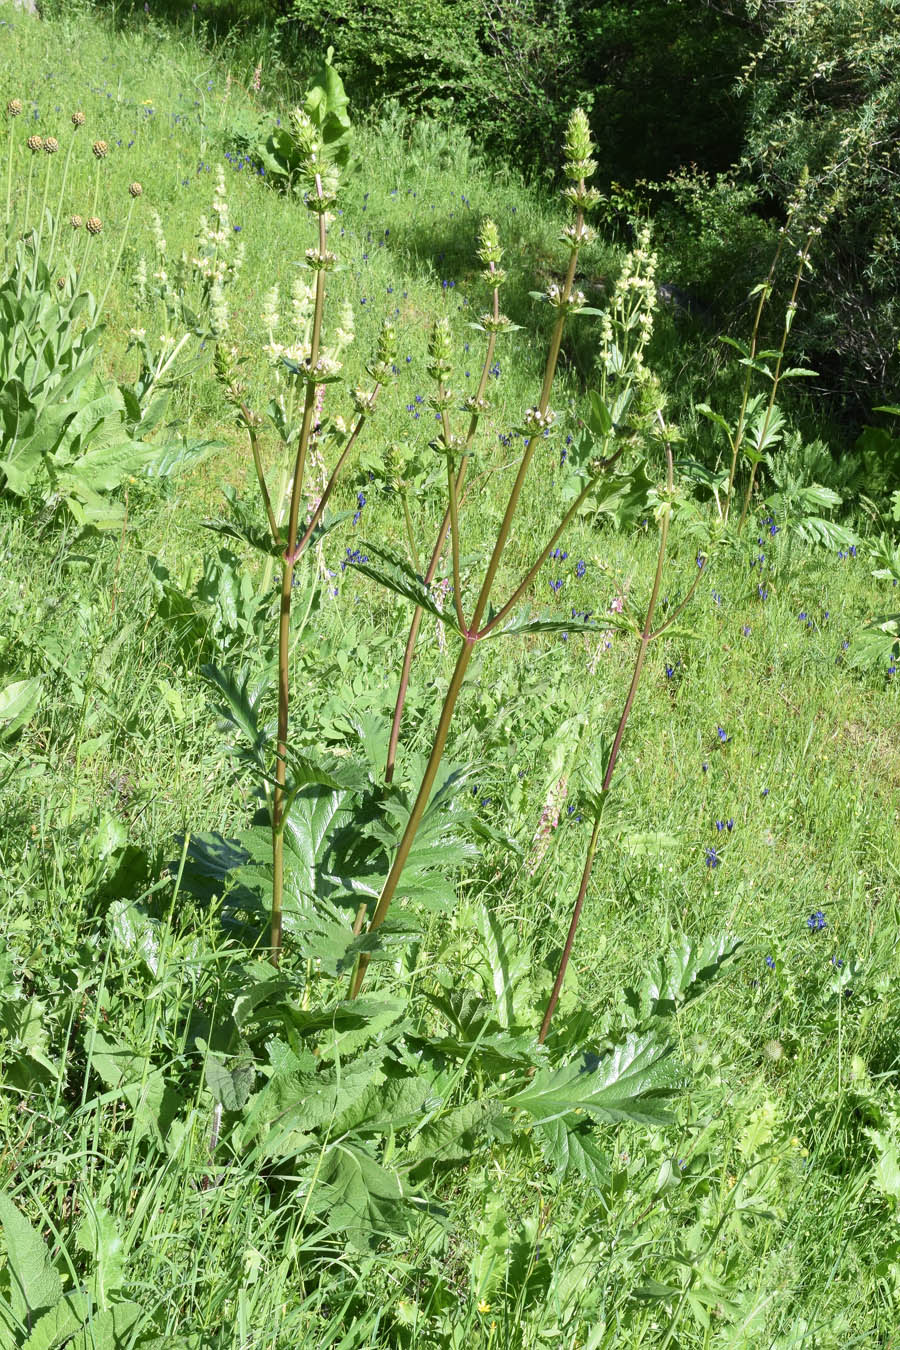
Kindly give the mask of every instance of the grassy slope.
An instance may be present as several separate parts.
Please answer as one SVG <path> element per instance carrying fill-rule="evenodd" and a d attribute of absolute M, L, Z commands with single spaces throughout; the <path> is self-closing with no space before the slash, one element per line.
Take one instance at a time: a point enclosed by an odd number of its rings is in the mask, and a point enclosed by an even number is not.
<path fill-rule="evenodd" d="M 654 654 L 630 727 L 618 788 L 623 832 L 601 848 L 568 997 L 600 1010 L 674 937 L 731 929 L 746 939 L 744 960 L 681 1028 L 697 1084 L 682 1105 L 683 1133 L 608 1132 L 620 1174 L 612 1214 L 605 1220 L 574 1192 L 555 1201 L 541 1259 L 564 1272 L 580 1226 L 602 1235 L 590 1260 L 603 1294 L 595 1344 L 663 1344 L 667 1315 L 628 1301 L 634 1287 L 681 1279 L 672 1253 L 691 1249 L 710 1288 L 711 1327 L 689 1306 L 678 1324 L 676 1345 L 847 1345 L 893 1324 L 896 1220 L 876 1181 L 868 1129 L 885 1126 L 896 1079 L 900 1025 L 891 989 L 898 915 L 898 688 L 880 676 L 853 674 L 841 661 L 841 643 L 882 600 L 862 561 L 798 549 L 762 602 L 746 558 L 722 558 L 690 614 L 699 642 L 674 641 Z M 158 1170 L 139 1167 L 124 1116 L 94 1103 L 101 1085 L 83 1069 L 86 1033 L 111 1017 L 125 1042 L 184 1049 L 165 1040 L 225 949 L 212 918 L 178 900 L 156 996 L 145 972 L 92 920 L 110 901 L 109 848 L 127 834 L 151 885 L 183 830 L 230 829 L 247 818 L 247 791 L 229 778 L 204 685 L 152 614 L 148 558 L 186 577 L 214 545 L 200 526 L 224 482 L 247 483 L 248 462 L 205 373 L 180 391 L 181 415 L 225 446 L 162 502 L 137 500 L 125 538 L 86 543 L 26 524 L 2 504 L 3 667 L 9 674 L 49 671 L 40 712 L 0 776 L 0 879 L 9 957 L 41 1004 L 50 1059 L 68 1052 L 82 1105 L 9 1092 L 3 1098 L 4 1171 L 76 1260 L 75 1221 L 93 1196 L 127 1229 L 129 1293 L 207 1346 L 327 1344 L 358 1277 L 329 1267 L 318 1284 L 297 1215 L 283 1215 L 251 1170 L 237 1165 L 211 1194 L 198 1190 L 204 1114 L 160 1149 Z M 542 348 L 525 294 L 553 252 L 557 220 L 514 181 L 484 172 L 455 137 L 409 124 L 362 137 L 362 166 L 345 193 L 336 292 L 354 302 L 360 370 L 382 315 L 398 309 L 403 356 L 412 357 L 378 427 L 385 440 L 427 431 L 407 406 L 425 392 L 426 321 L 440 304 L 450 309 L 466 370 L 467 317 L 482 301 L 471 258 L 476 221 L 490 209 L 510 252 L 512 316 L 529 327 L 501 351 L 490 463 L 517 409 L 533 400 Z M 44 27 L 19 19 L 0 30 L 3 89 L 37 104 L 37 129 L 57 132 L 76 105 L 87 113 L 86 137 L 110 141 L 99 209 L 108 225 L 94 259 L 98 278 L 115 253 L 126 183 L 138 177 L 162 217 L 172 252 L 189 249 L 199 213 L 209 209 L 214 166 L 250 72 L 235 72 L 152 29 L 115 36 L 86 20 Z M 606 649 L 575 639 L 489 645 L 465 694 L 451 755 L 482 760 L 478 797 L 486 820 L 514 834 L 526 855 L 548 785 L 560 726 L 580 712 L 611 730 L 632 660 L 625 638 Z M 394 502 L 360 477 L 343 488 L 342 506 L 368 495 L 361 521 L 332 535 L 325 549 L 338 595 L 325 594 L 301 654 L 304 727 L 329 729 L 347 708 L 388 709 L 405 616 L 338 561 L 364 538 L 402 540 Z M 375 1257 L 361 1271 L 353 1344 L 452 1344 L 420 1326 L 398 1330 L 441 1265 L 461 1301 L 451 1320 L 471 1345 L 492 1343 L 467 1274 L 477 1226 L 504 1165 L 501 1156 L 445 1195 L 458 1236 L 448 1256 Z M 306 215 L 247 173 L 228 170 L 231 211 L 248 251 L 234 306 L 234 338 L 247 353 L 253 394 L 267 386 L 258 311 L 273 278 L 289 287 L 293 260 L 310 243 Z M 515 921 L 526 960 L 535 969 L 560 943 L 585 844 L 577 812 L 566 816 L 534 878 L 511 854 L 488 856 L 469 890 Z M 564 542 L 568 555 L 540 581 L 536 601 L 548 610 L 605 609 L 618 590 L 645 596 L 656 542 L 652 531 L 626 536 L 582 526 Z M 423 750 L 450 658 L 425 631 L 407 722 L 411 750 Z M 552 1326 L 552 1296 L 495 1303 L 495 1344 L 536 1344 L 540 1326 Z M 540 457 L 508 568 L 539 538 L 555 493 L 556 450 Z M 480 556 L 496 519 L 509 473 L 495 470 L 471 493 L 463 552 Z M 118 282 L 111 297 L 106 359 L 123 372 L 128 327 L 153 321 Z M 538 1213 L 545 1180 L 505 1173 L 501 1186 L 511 1226 Z M 69 209 L 83 209 L 94 179 L 87 138 L 70 176 Z M 716 1222 L 746 1167 L 758 1198 L 717 1234 Z M 682 592 L 695 564 L 688 541 L 675 547 L 668 589 Z M 684 1160 L 663 1199 L 645 1209 L 661 1164 Z M 839 960 L 852 974 L 850 999 L 833 991 Z M 381 1331 L 369 1330 L 362 1307 L 386 1306 Z M 588 270 L 602 276 L 616 261 L 600 248 Z M 128 267 L 150 236 L 139 228 L 125 254 Z M 420 504 L 426 538 L 438 508 L 429 498 Z M 829 927 L 812 934 L 805 920 L 822 908 Z M 467 930 L 460 919 L 456 958 L 465 969 Z M 98 992 L 97 969 L 107 959 L 111 992 Z M 715 845 L 722 865 L 707 869 L 704 850 Z M 171 887 L 150 896 L 165 915 Z M 604 1246 L 603 1224 L 624 1237 Z"/>

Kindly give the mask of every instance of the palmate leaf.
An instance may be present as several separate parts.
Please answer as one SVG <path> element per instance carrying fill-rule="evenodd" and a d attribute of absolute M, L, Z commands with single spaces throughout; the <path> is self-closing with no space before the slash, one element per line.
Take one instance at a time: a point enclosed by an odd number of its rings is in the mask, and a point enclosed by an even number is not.
<path fill-rule="evenodd" d="M 607 1120 L 651 1123 L 664 1122 L 672 1118 L 662 1105 L 663 1100 L 671 1096 L 678 1085 L 678 1075 L 671 1061 L 672 1046 L 660 1044 L 652 1034 L 632 1034 L 603 1058 L 585 1055 L 582 1061 L 562 1068 L 537 1072 L 529 1086 L 509 1099 L 509 1105 L 526 1110 L 538 1124 L 578 1111 L 589 1112 Z"/>
<path fill-rule="evenodd" d="M 445 611 L 439 609 L 423 579 L 397 551 L 365 541 L 360 544 L 360 552 L 364 550 L 383 564 L 380 568 L 367 563 L 354 561 L 347 564 L 380 585 L 427 611 L 447 627 L 459 632 L 452 606 L 448 605 Z"/>
<path fill-rule="evenodd" d="M 657 958 L 655 965 L 638 990 L 626 989 L 626 1000 L 641 1020 L 671 1015 L 684 1005 L 703 995 L 718 977 L 724 965 L 735 957 L 743 941 L 730 935 L 708 937 L 693 944 L 686 935 L 664 955 Z"/>

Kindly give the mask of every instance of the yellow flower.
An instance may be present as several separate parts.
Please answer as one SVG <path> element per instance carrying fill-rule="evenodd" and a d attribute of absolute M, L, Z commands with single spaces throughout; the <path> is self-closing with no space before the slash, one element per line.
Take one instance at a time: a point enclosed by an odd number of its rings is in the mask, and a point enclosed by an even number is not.
<path fill-rule="evenodd" d="M 483 1299 L 478 1302 L 477 1311 L 481 1314 L 486 1314 L 490 1311 L 491 1305 L 487 1300 Z"/>

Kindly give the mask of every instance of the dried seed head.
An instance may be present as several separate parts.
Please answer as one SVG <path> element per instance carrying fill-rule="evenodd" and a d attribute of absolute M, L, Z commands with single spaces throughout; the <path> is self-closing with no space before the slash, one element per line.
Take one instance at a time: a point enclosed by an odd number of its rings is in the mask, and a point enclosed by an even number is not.
<path fill-rule="evenodd" d="M 71 121 L 74 127 L 78 128 L 84 125 L 86 118 L 83 111 L 77 110 L 71 116 Z"/>
<path fill-rule="evenodd" d="M 136 199 L 142 195 L 143 191 L 142 185 L 136 181 L 130 184 L 128 190 L 131 197 Z"/>
<path fill-rule="evenodd" d="M 81 228 L 84 222 L 82 216 L 78 214 L 73 214 L 70 218 L 70 224 L 73 229 L 77 230 Z"/>
<path fill-rule="evenodd" d="M 23 105 L 20 99 L 15 98 L 8 101 L 7 106 L 7 112 L 8 116 L 13 117 L 19 116 L 23 110 Z"/>
<path fill-rule="evenodd" d="M 56 282 L 57 289 L 64 290 L 66 285 L 66 281 L 64 277 L 59 277 Z"/>
<path fill-rule="evenodd" d="M 39 152 L 43 147 L 43 139 L 38 135 L 33 135 L 27 139 L 27 147 L 34 153 Z"/>
<path fill-rule="evenodd" d="M 97 217 L 90 217 L 86 222 L 86 229 L 90 234 L 95 236 L 101 234 L 103 226 L 101 219 Z"/>
<path fill-rule="evenodd" d="M 97 159 L 102 159 L 107 156 L 109 148 L 108 144 L 103 139 L 99 139 L 92 144 L 92 152 Z"/>
<path fill-rule="evenodd" d="M 46 153 L 51 155 L 57 153 L 59 149 L 59 141 L 54 137 L 50 136 L 45 139 L 43 146 L 43 148 Z"/>

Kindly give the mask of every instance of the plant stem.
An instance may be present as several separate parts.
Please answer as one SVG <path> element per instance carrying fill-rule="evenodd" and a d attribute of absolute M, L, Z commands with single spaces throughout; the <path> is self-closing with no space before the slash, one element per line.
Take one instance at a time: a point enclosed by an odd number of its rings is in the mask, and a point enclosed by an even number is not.
<path fill-rule="evenodd" d="M 529 587 L 548 558 L 554 547 L 575 515 L 596 485 L 597 477 L 592 477 L 566 513 L 556 530 L 533 566 L 505 604 L 478 633 L 478 639 L 486 637 L 495 627 L 499 625 Z"/>
<path fill-rule="evenodd" d="M 374 932 L 384 922 L 428 801 L 443 754 L 456 703 L 474 647 L 475 638 L 471 633 L 463 640 L 444 703 L 428 762 L 417 796 L 369 927 L 369 932 Z M 370 958 L 367 952 L 360 956 L 351 984 L 349 997 L 356 998 L 363 982 Z"/>
<path fill-rule="evenodd" d="M 420 562 L 408 500 L 406 489 L 399 489 L 403 508 L 412 565 L 417 573 L 420 572 Z"/>
<path fill-rule="evenodd" d="M 723 519 L 727 521 L 730 510 L 739 452 L 744 438 L 746 412 L 748 404 L 752 377 L 752 366 L 748 366 L 744 383 L 742 402 L 732 445 L 732 457 Z M 785 236 L 781 235 L 766 280 L 761 288 L 752 331 L 749 351 L 751 359 L 755 357 L 758 341 L 760 324 L 763 310 L 771 291 L 771 286 L 783 246 Z"/>
<path fill-rule="evenodd" d="M 799 288 L 812 240 L 811 234 L 807 239 L 801 252 L 790 299 L 787 307 L 781 341 L 772 380 L 772 386 L 759 439 L 760 443 L 764 442 L 770 423 L 778 390 L 784 357 Z M 738 537 L 742 532 L 751 501 L 758 461 L 752 464 L 750 477 L 745 494 L 737 529 Z"/>
<path fill-rule="evenodd" d="M 654 638 L 652 623 L 661 585 L 671 516 L 671 503 L 674 487 L 674 470 L 671 446 L 666 442 L 668 499 L 664 504 L 660 527 L 660 540 L 654 581 L 641 635 L 631 682 L 609 755 L 601 787 L 601 795 L 605 796 L 610 787 L 625 730 L 639 684 L 649 644 Z M 540 1045 L 545 1041 L 564 980 L 581 914 L 595 855 L 601 818 L 598 814 L 568 932 L 556 977 L 538 1038 Z"/>
<path fill-rule="evenodd" d="M 129 199 L 129 208 L 124 228 L 115 261 L 109 272 L 106 286 L 104 290 L 98 307 L 94 316 L 95 323 L 101 315 L 115 276 L 118 270 L 124 250 L 135 204 L 135 199 L 132 195 Z"/>
<path fill-rule="evenodd" d="M 250 441 L 253 460 L 258 482 L 263 499 L 274 547 L 279 550 L 282 546 L 280 534 L 276 518 L 272 507 L 264 473 L 253 414 L 245 403 L 241 403 L 240 410 Z"/>
<path fill-rule="evenodd" d="M 454 604 L 457 619 L 461 632 L 465 631 L 466 624 L 462 604 L 460 573 L 460 555 L 458 511 L 456 488 L 456 478 L 449 453 L 447 459 L 447 469 L 449 508 L 451 527 L 451 548 Z"/>
<path fill-rule="evenodd" d="M 52 267 L 53 258 L 56 250 L 68 174 L 74 142 L 79 128 L 75 126 L 70 137 L 65 160 L 56 214 L 54 220 L 54 226 L 47 263 L 48 269 Z"/>
<path fill-rule="evenodd" d="M 96 322 L 102 313 L 114 279 L 122 259 L 133 212 L 135 199 L 131 197 L 129 203 L 129 208 L 124 229 L 120 241 L 119 246 L 115 260 L 108 274 L 107 283 L 94 316 Z"/>
<path fill-rule="evenodd" d="M 324 306 L 325 270 L 316 272 L 316 291 L 304 414 L 297 450 L 291 498 L 286 549 L 283 560 L 279 629 L 278 686 L 278 724 L 276 754 L 276 780 L 272 809 L 273 881 L 270 933 L 270 959 L 274 967 L 279 967 L 282 935 L 284 856 L 284 814 L 289 706 L 289 659 L 290 613 L 300 501 L 315 400 L 314 373 L 319 354 Z M 324 213 L 319 211 L 319 252 L 323 257 L 326 252 L 326 227 Z M 316 195 L 321 199 L 323 194 L 321 176 L 315 176 Z"/>
<path fill-rule="evenodd" d="M 414 612 L 406 645 L 391 730 L 385 772 L 385 784 L 392 782 L 401 722 L 416 643 L 424 611 L 418 605 Z M 476 408 L 471 415 L 465 443 L 466 450 L 471 448 L 479 422 L 478 404 L 484 397 L 494 357 L 497 333 L 492 331 L 489 337 L 476 396 Z M 423 579 L 427 587 L 433 582 L 450 526 L 450 509 L 448 504 L 437 538 L 428 569 Z M 469 458 L 463 457 L 455 484 L 458 501 L 465 479 Z M 492 296 L 492 312 L 495 320 L 499 319 L 499 288 L 495 285 Z M 492 261 L 490 268 L 492 273 L 497 269 Z"/>
<path fill-rule="evenodd" d="M 581 882 L 572 915 L 564 949 L 554 984 L 544 1016 L 538 1039 L 539 1044 L 544 1044 L 560 994 L 579 921 L 590 877 L 600 832 L 601 819 L 599 815 L 595 821 L 582 874 Z"/>
<path fill-rule="evenodd" d="M 294 549 L 292 561 L 295 563 L 307 546 L 311 537 L 324 514 L 324 510 L 335 486 L 342 469 L 366 420 L 367 412 L 362 412 L 330 476 L 319 501 L 310 519 L 304 534 Z M 368 411 L 373 410 L 381 385 L 375 387 L 368 404 Z"/>
<path fill-rule="evenodd" d="M 494 580 L 506 545 L 523 486 L 538 439 L 532 436 L 526 443 L 519 468 L 470 623 L 462 625 L 464 637 L 442 709 L 431 752 L 417 796 L 368 930 L 372 933 L 384 922 L 426 807 L 443 754 L 449 729 L 478 633 L 479 626 L 486 610 Z M 567 269 L 558 316 L 553 331 L 547 357 L 539 404 L 540 415 L 546 414 L 560 349 L 568 302 L 576 272 L 578 250 L 573 248 Z M 370 959 L 369 953 L 362 953 L 350 985 L 350 997 L 355 998 L 360 991 Z M 583 211 L 579 207 L 576 212 L 576 232 L 580 234 L 583 223 Z"/>

